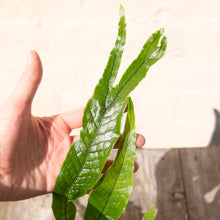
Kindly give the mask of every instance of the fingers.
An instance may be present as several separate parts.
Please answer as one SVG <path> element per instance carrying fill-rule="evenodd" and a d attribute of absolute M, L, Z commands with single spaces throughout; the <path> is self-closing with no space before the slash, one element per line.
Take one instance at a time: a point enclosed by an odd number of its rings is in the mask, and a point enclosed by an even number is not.
<path fill-rule="evenodd" d="M 61 114 L 60 115 L 65 122 L 69 127 L 72 131 L 72 129 L 80 128 L 82 125 L 82 118 L 84 110 L 84 107 L 80 107 L 82 108 L 72 110 L 67 112 L 65 112 Z"/>
<path fill-rule="evenodd" d="M 139 148 L 144 146 L 145 142 L 145 137 L 144 136 L 140 134 L 136 134 L 136 147 Z"/>
<path fill-rule="evenodd" d="M 143 147 L 145 143 L 145 138 L 144 136 L 140 134 L 136 134 L 136 147 L 139 148 Z M 102 173 L 105 173 L 110 166 L 111 166 L 114 161 L 115 160 L 109 159 L 108 159 L 105 164 L 104 169 L 103 167 Z M 135 158 L 134 165 L 134 174 L 139 168 L 139 164 L 137 160 Z M 121 142 L 122 135 L 121 135 L 116 143 L 114 147 L 114 149 L 117 149 L 119 146 L 120 140 Z M 77 134 L 75 137 L 74 135 L 73 141 L 74 141 L 80 138 L 79 134 L 78 136 Z"/>
<path fill-rule="evenodd" d="M 137 160 L 135 160 L 134 163 L 134 174 L 139 168 L 139 164 Z"/>
<path fill-rule="evenodd" d="M 108 159 L 105 164 L 104 169 L 103 167 L 102 173 L 105 173 L 109 167 L 113 164 L 114 160 L 112 159 Z M 135 160 L 134 163 L 134 174 L 139 168 L 139 164 L 137 160 Z"/>
<path fill-rule="evenodd" d="M 139 134 L 137 134 L 136 137 L 136 147 L 138 148 L 143 147 L 143 146 L 145 143 L 145 139 L 143 135 Z M 109 167 L 113 164 L 114 160 L 112 159 L 108 159 L 105 164 L 104 169 L 103 167 L 102 173 L 105 173 Z M 135 158 L 134 165 L 134 174 L 139 168 L 139 164 L 137 160 Z M 114 149 L 118 148 L 120 141 L 122 137 L 122 134 L 116 143 Z M 74 141 L 80 138 L 80 136 L 78 135 L 74 136 L 73 137 L 73 141 Z"/>
<path fill-rule="evenodd" d="M 139 148 L 144 146 L 145 142 L 145 137 L 144 136 L 140 134 L 136 134 L 136 147 Z M 118 149 L 120 141 L 121 141 L 122 137 L 122 135 L 120 135 L 120 136 L 116 143 L 114 147 L 114 149 Z"/>
<path fill-rule="evenodd" d="M 102 173 L 103 175 L 112 164 L 113 164 L 114 160 L 110 159 L 108 159 L 102 171 Z M 139 165 L 137 161 L 135 159 L 134 164 L 134 173 L 139 169 Z M 87 189 L 87 194 L 90 194 L 96 185 L 95 183 L 95 185 L 92 189 L 88 190 Z"/>
<path fill-rule="evenodd" d="M 42 76 L 42 66 L 41 61 L 39 56 L 35 51 L 31 51 L 29 54 L 28 60 L 26 66 L 26 68 L 24 72 L 19 80 L 17 85 L 11 97 L 11 99 L 18 109 L 24 108 L 28 106 L 30 107 L 33 99 L 41 80 Z"/>
<path fill-rule="evenodd" d="M 136 147 L 139 148 L 143 146 L 145 142 L 145 139 L 143 135 L 139 134 L 137 134 L 136 139 Z M 114 160 L 112 159 L 108 159 L 105 164 L 104 169 L 103 167 L 102 173 L 105 173 L 109 167 L 113 164 Z M 135 158 L 134 165 L 134 172 L 136 172 L 139 168 L 139 164 L 137 160 Z M 72 142 L 73 142 L 81 137 L 78 135 L 74 135 L 76 136 L 72 136 Z M 115 145 L 118 149 L 118 145 L 119 144 L 121 137 L 120 137 L 117 142 L 117 143 L 119 143 Z"/>
<path fill-rule="evenodd" d="M 70 138 L 71 136 L 72 143 L 73 145 L 73 141 L 74 142 L 79 139 L 80 139 L 80 135 L 71 135 Z"/>
<path fill-rule="evenodd" d="M 104 169 L 103 167 L 102 173 L 105 173 L 109 167 L 113 164 L 114 160 L 112 159 L 108 159 L 105 164 Z"/>

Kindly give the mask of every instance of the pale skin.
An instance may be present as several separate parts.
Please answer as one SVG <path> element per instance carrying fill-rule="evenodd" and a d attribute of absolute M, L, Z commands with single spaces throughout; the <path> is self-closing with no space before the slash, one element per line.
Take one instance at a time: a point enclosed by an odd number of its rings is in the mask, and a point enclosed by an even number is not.
<path fill-rule="evenodd" d="M 84 107 L 48 117 L 36 117 L 31 114 L 31 108 L 33 99 L 41 80 L 43 71 L 41 61 L 39 56 L 35 51 L 31 51 L 27 63 L 26 68 L 13 92 L 1 109 L 0 112 L 0 201 L 8 201 L 25 199 L 44 194 L 51 193 L 53 190 L 56 178 L 69 149 L 73 142 L 80 137 L 69 135 L 73 129 L 80 128 L 82 124 L 82 118 Z M 137 134 L 136 147 L 143 147 L 145 140 L 142 135 Z M 108 160 L 104 170 L 106 170 L 111 164 L 113 160 Z M 135 171 L 138 167 L 138 163 L 135 160 Z M 118 144 L 115 145 L 116 149 Z"/>

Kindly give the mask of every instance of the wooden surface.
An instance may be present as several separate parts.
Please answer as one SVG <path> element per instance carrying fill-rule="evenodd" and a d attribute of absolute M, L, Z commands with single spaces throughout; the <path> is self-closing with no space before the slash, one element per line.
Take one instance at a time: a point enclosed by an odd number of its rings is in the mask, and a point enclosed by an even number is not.
<path fill-rule="evenodd" d="M 185 149 L 180 151 L 181 153 L 183 172 L 183 177 L 184 181 L 186 198 L 188 214 L 191 220 L 202 219 L 216 220 L 220 219 L 220 148 L 214 147 L 209 147 L 211 148 L 187 150 Z"/>
<path fill-rule="evenodd" d="M 140 165 L 140 172 L 135 174 L 134 181 L 135 183 L 133 192 L 131 196 L 131 202 L 133 206 L 128 207 L 125 212 L 120 218 L 124 220 L 142 219 L 141 218 L 147 210 L 153 203 L 158 210 L 157 220 L 163 219 L 164 220 L 168 220 L 175 219 L 180 220 L 187 219 L 187 214 L 185 198 L 184 193 L 184 186 L 182 176 L 179 149 L 173 150 L 142 150 L 137 152 L 138 158 Z M 139 218 L 135 218 L 136 215 Z"/>
<path fill-rule="evenodd" d="M 153 203 L 158 210 L 157 220 L 216 220 L 220 219 L 220 147 L 208 147 L 206 148 L 176 149 L 150 150 L 138 150 L 137 155 L 140 166 L 139 170 L 134 176 L 134 188 L 127 207 L 120 220 L 140 220 L 144 214 Z M 47 196 L 39 197 L 28 200 L 18 202 L 0 203 L 0 219 L 2 220 L 17 219 L 15 220 L 36 219 L 40 220 L 43 219 L 52 220 L 53 216 L 50 209 L 51 203 L 51 198 L 48 194 Z M 77 220 L 81 220 L 84 212 L 88 195 L 76 202 L 78 209 Z"/>
<path fill-rule="evenodd" d="M 131 200 L 125 212 L 120 218 L 129 220 L 140 219 L 153 202 L 158 210 L 157 220 L 208 220 L 220 220 L 220 147 L 208 147 L 206 148 L 177 149 L 169 150 L 147 150 L 139 152 L 138 153 L 140 165 L 140 172 L 135 175 L 135 183 L 133 192 L 131 196 Z"/>

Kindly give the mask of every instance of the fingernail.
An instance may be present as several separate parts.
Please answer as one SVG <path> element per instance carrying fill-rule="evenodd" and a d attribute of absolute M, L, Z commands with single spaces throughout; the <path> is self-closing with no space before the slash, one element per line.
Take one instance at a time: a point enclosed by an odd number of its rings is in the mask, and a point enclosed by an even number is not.
<path fill-rule="evenodd" d="M 138 147 L 142 147 L 145 143 L 145 139 L 143 135 L 137 134 L 136 139 L 136 146 Z"/>

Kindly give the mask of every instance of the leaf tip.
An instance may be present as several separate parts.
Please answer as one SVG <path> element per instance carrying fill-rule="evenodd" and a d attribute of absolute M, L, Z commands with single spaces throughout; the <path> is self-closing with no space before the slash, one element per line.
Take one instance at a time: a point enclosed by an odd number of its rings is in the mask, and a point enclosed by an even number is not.
<path fill-rule="evenodd" d="M 165 52 L 167 45 L 167 38 L 168 37 L 164 36 L 163 37 L 161 40 L 161 47 Z"/>
<path fill-rule="evenodd" d="M 120 17 L 124 17 L 125 15 L 125 13 L 124 8 L 122 4 L 120 4 L 119 11 Z"/>
<path fill-rule="evenodd" d="M 158 31 L 162 36 L 164 33 L 165 29 L 163 28 L 159 29 Z"/>
<path fill-rule="evenodd" d="M 158 41 L 161 50 L 164 52 L 166 51 L 167 45 L 167 38 L 168 37 L 164 36 L 165 29 L 163 28 L 159 29 L 156 33 L 156 35 L 160 36 L 159 37 L 159 43 Z"/>

